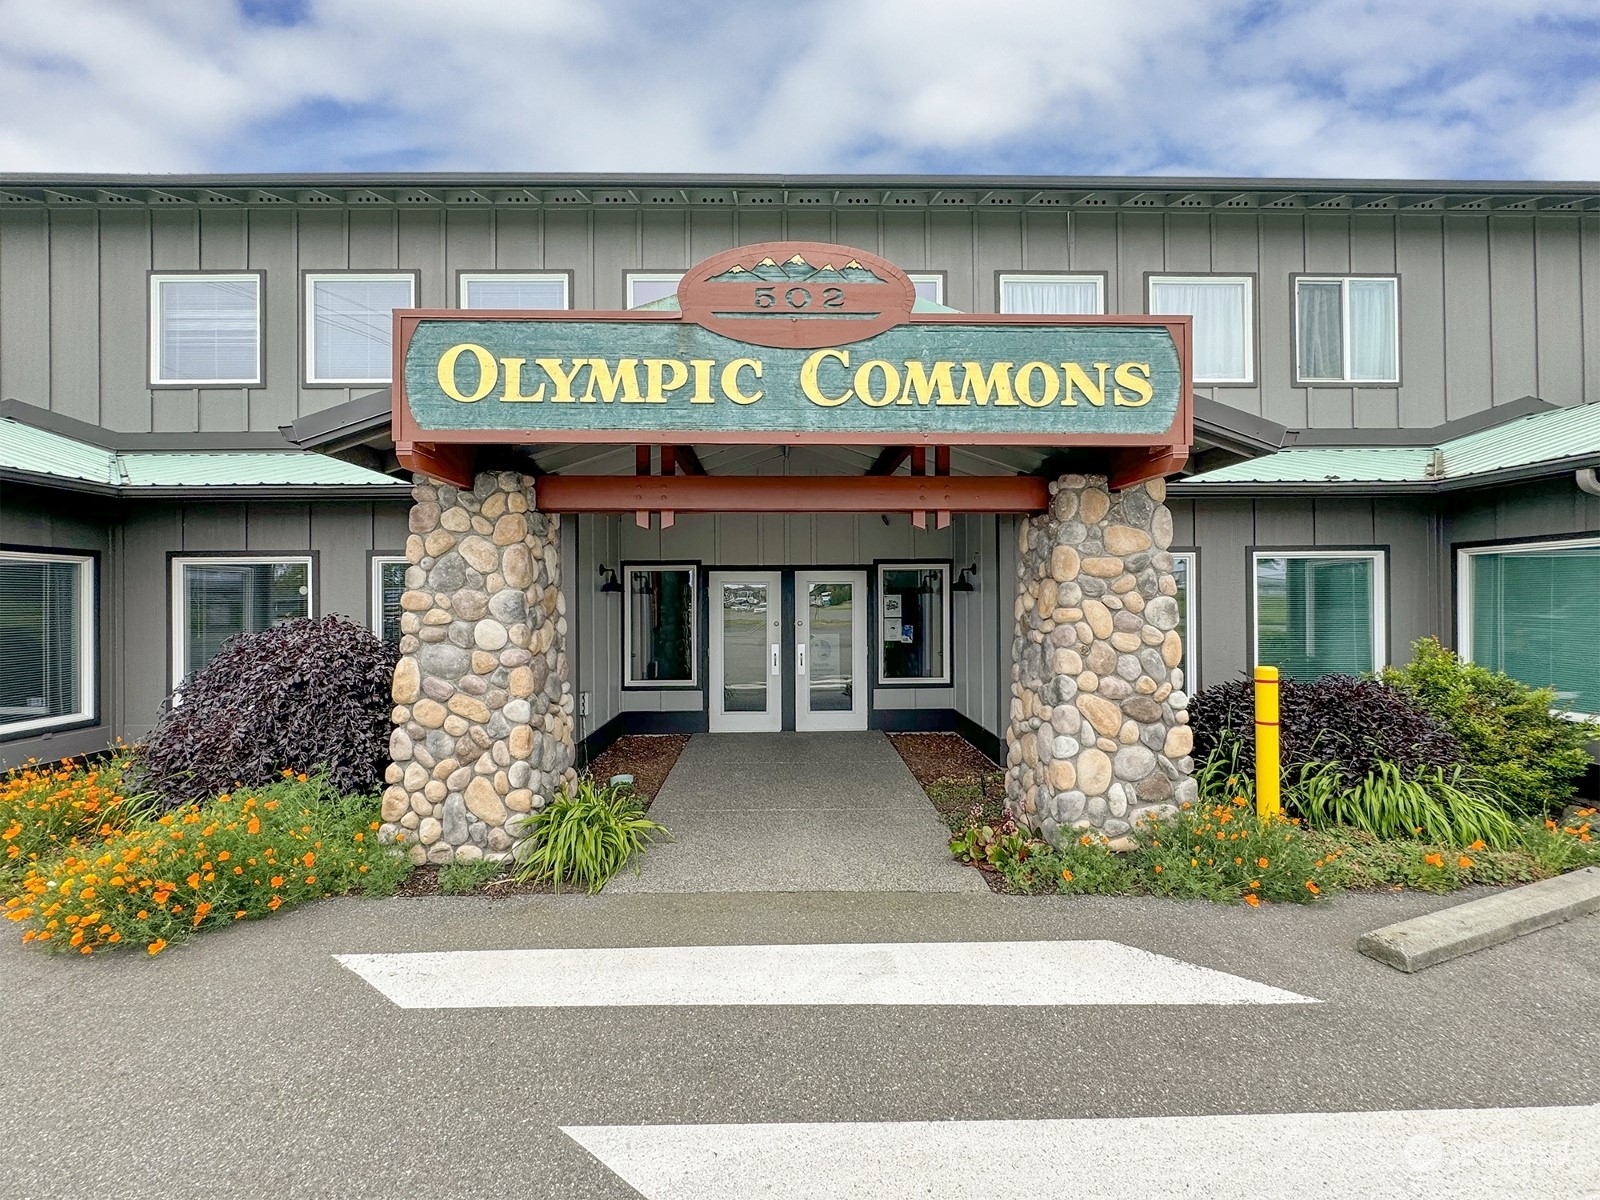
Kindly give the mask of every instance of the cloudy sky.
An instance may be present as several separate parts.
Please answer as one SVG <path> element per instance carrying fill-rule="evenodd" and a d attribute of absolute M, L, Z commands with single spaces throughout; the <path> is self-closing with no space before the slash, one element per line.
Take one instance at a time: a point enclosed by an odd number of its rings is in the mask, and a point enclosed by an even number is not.
<path fill-rule="evenodd" d="M 975 0 L 168 0 L 0 0 L 0 172 L 509 171 L 906 172 L 1600 179 L 1600 0 Z"/>

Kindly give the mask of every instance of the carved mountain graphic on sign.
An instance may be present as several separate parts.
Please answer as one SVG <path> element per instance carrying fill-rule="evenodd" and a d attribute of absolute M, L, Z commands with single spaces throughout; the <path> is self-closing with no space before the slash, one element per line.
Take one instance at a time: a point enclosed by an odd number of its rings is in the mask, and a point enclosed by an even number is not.
<path fill-rule="evenodd" d="M 743 282 L 752 278 L 775 282 L 822 282 L 835 281 L 881 283 L 886 281 L 879 275 L 852 258 L 843 268 L 836 268 L 830 263 L 818 268 L 797 253 L 780 265 L 771 257 L 764 258 L 751 268 L 735 265 L 714 276 L 708 278 L 705 282 Z"/>

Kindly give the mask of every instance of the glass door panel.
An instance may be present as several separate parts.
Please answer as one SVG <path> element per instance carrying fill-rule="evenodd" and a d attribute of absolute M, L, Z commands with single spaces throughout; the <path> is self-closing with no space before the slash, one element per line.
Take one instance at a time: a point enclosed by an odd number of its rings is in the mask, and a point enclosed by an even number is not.
<path fill-rule="evenodd" d="M 779 573 L 711 573 L 710 579 L 712 624 L 710 654 L 712 696 L 710 722 L 712 731 L 760 731 L 781 729 L 781 594 Z"/>
<path fill-rule="evenodd" d="M 866 729 L 866 654 L 865 621 L 867 587 L 865 572 L 800 571 L 796 573 L 796 729 L 806 730 Z"/>

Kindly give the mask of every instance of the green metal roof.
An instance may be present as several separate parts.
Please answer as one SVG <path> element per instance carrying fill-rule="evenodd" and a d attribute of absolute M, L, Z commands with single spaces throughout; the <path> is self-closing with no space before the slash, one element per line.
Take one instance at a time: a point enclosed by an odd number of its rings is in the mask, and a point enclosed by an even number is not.
<path fill-rule="evenodd" d="M 1288 449 L 1184 479 L 1184 485 L 1198 490 L 1246 485 L 1355 485 L 1381 483 L 1450 488 L 1492 481 L 1495 477 L 1535 475 L 1600 464 L 1600 402 L 1536 413 L 1434 445 L 1417 447 L 1324 448 Z"/>
<path fill-rule="evenodd" d="M 127 493 L 254 488 L 367 488 L 402 489 L 407 485 L 384 474 L 320 454 L 300 451 L 117 451 L 91 445 L 10 419 L 0 419 L 0 475 L 40 484 Z"/>

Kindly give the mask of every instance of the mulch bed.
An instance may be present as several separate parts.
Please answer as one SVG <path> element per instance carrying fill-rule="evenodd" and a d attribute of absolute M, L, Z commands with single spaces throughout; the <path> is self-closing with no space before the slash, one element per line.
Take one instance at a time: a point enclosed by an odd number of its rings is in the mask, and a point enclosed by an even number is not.
<path fill-rule="evenodd" d="M 648 805 L 653 801 L 689 739 L 683 735 L 628 735 L 621 738 L 588 765 L 587 771 L 596 781 L 604 782 L 618 774 L 633 774 L 633 791 Z M 548 882 L 518 883 L 507 875 L 499 875 L 472 891 L 458 894 L 497 898 L 553 893 L 554 889 Z M 404 898 L 440 896 L 439 866 L 425 865 L 416 868 L 398 888 L 395 895 Z M 582 892 L 569 885 L 563 892 Z"/>
<path fill-rule="evenodd" d="M 941 820 L 955 833 L 966 827 L 975 807 L 980 809 L 985 820 L 996 823 L 1003 819 L 1004 770 L 965 739 L 955 733 L 900 733 L 889 735 L 891 742 L 923 789 Z M 993 869 L 978 867 L 992 891 L 1005 892 L 1009 890 L 1003 878 Z"/>

